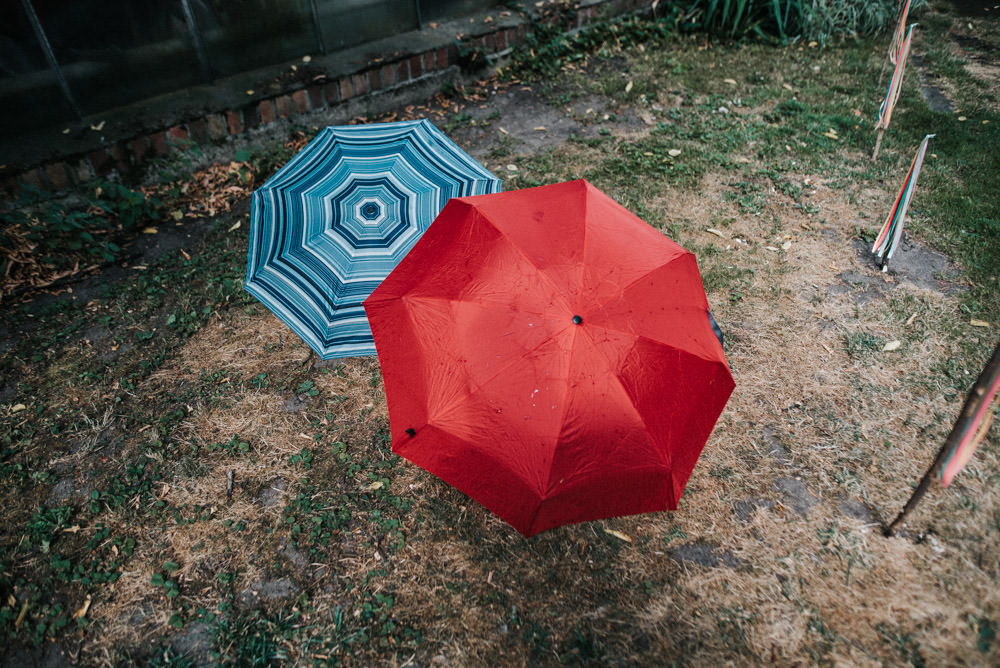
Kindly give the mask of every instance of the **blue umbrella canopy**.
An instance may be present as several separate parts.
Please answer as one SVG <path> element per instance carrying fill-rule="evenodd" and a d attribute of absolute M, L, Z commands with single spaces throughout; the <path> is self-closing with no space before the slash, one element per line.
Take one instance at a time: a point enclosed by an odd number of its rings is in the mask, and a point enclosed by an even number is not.
<path fill-rule="evenodd" d="M 245 289 L 264 304 L 325 359 L 375 354 L 374 342 L 362 303 L 406 254 L 451 198 L 500 192 L 501 182 L 428 121 L 424 120 L 328 127 L 253 193 L 248 262 Z"/>

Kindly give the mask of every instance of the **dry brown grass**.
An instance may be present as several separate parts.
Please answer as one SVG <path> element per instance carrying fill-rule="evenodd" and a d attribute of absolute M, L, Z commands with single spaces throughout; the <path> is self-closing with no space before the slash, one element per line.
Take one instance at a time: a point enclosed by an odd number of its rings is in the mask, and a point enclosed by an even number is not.
<path fill-rule="evenodd" d="M 614 186 L 609 193 L 634 210 L 641 206 L 697 254 L 714 313 L 722 326 L 737 387 L 699 461 L 678 510 L 567 526 L 525 539 L 474 501 L 386 450 L 388 413 L 376 358 L 321 362 L 279 320 L 257 305 L 223 308 L 130 390 L 109 410 L 106 386 L 88 385 L 74 370 L 77 358 L 97 354 L 77 344 L 56 352 L 37 374 L 66 391 L 51 403 L 86 418 L 70 442 L 32 441 L 26 453 L 46 452 L 45 465 L 75 490 L 58 503 L 85 505 L 90 493 L 140 459 L 157 475 L 149 490 L 79 519 L 84 526 L 60 539 L 80 547 L 96 533 L 97 520 L 137 545 L 113 584 L 61 587 L 59 598 L 74 610 L 90 592 L 89 627 L 61 640 L 79 664 L 112 666 L 148 657 L 148 650 L 174 645 L 205 662 L 251 663 L 263 637 L 280 649 L 272 664 L 526 666 L 564 663 L 726 665 L 990 665 L 1000 663 L 1000 643 L 979 647 L 981 624 L 1000 621 L 1000 501 L 997 490 L 1000 453 L 994 434 L 948 491 L 934 487 L 898 538 L 884 539 L 880 527 L 897 513 L 942 441 L 981 362 L 969 350 L 996 333 L 970 327 L 959 284 L 942 284 L 906 265 L 883 275 L 857 241 L 859 227 L 872 231 L 898 185 L 854 174 L 854 180 L 801 170 L 782 174 L 795 189 L 773 182 L 749 145 L 729 168 L 710 166 L 695 185 Z M 587 175 L 618 140 L 643 141 L 652 127 L 628 116 L 630 106 L 612 99 L 607 106 L 623 116 L 607 146 L 562 142 L 533 163 L 530 156 L 489 155 L 490 167 L 517 161 L 521 168 L 513 185 Z M 54 492 L 40 483 L 27 504 L 2 491 L 21 524 Z M 678 95 L 673 82 L 649 100 L 690 110 L 709 95 Z M 49 556 L 36 549 L 23 555 L 20 570 L 48 567 Z M 842 148 L 830 153 L 845 164 L 860 164 L 866 156 Z M 754 202 L 741 208 L 737 180 L 756 187 Z M 158 574 L 178 582 L 177 598 L 152 583 Z M 713 86 L 730 91 L 722 81 L 739 55 L 713 73 Z M 181 411 L 168 426 L 141 411 Z M 748 119 L 766 112 L 766 105 L 739 109 Z M 880 350 L 891 339 L 903 344 L 894 352 Z M 183 629 L 170 625 L 175 612 L 183 616 Z M 209 639 L 190 641 L 199 628 Z"/>

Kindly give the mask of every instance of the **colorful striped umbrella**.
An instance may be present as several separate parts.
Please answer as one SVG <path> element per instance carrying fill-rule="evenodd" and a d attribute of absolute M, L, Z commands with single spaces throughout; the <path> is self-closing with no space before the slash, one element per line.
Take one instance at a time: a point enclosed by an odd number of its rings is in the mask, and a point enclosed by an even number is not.
<path fill-rule="evenodd" d="M 912 39 L 913 30 L 917 24 L 913 24 L 909 28 L 901 47 L 898 52 L 897 58 L 892 76 L 890 80 L 886 95 L 880 107 L 875 126 L 878 132 L 875 148 L 873 154 L 873 160 L 877 158 L 884 131 L 888 129 L 893 111 L 900 93 L 906 62 Z"/>
<path fill-rule="evenodd" d="M 895 201 L 894 205 L 873 245 L 872 252 L 882 260 L 881 264 L 883 271 L 887 271 L 888 263 L 896 249 L 902 236 L 905 216 L 916 185 L 929 140 L 936 135 L 928 134 L 923 140 L 907 174 L 904 184 Z"/>
<path fill-rule="evenodd" d="M 911 2 L 911 0 L 905 0 L 903 4 L 901 15 L 889 47 L 888 56 L 889 61 L 895 66 L 898 62 L 900 53 L 902 49 L 904 41 L 904 36 L 906 32 L 906 23 Z"/>
<path fill-rule="evenodd" d="M 893 536 L 909 514 L 926 493 L 935 478 L 940 479 L 944 487 L 948 487 L 954 478 L 970 460 L 979 444 L 985 438 L 1000 400 L 1000 345 L 998 345 L 986 366 L 975 382 L 950 433 L 931 466 L 924 475 L 900 513 L 884 531 L 887 536 Z"/>
<path fill-rule="evenodd" d="M 948 487 L 954 478 L 966 465 L 971 459 L 978 446 L 983 440 L 991 425 L 994 413 L 1000 400 L 1000 346 L 995 351 L 991 361 L 982 372 L 968 398 L 959 420 L 954 429 L 955 436 L 949 438 L 943 453 L 944 456 L 940 468 L 940 478 L 943 486 Z"/>
<path fill-rule="evenodd" d="M 362 304 L 416 242 L 450 198 L 500 192 L 502 182 L 464 152 L 427 120 L 419 120 L 327 128 L 253 194 L 249 251 L 245 287 L 325 359 L 375 353 L 374 341 Z"/>

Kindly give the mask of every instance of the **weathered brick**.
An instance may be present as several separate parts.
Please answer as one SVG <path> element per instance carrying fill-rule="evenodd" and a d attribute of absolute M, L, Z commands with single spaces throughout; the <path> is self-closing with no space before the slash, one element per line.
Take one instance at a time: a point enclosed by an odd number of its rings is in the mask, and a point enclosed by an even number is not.
<path fill-rule="evenodd" d="M 207 129 L 207 123 L 205 119 L 200 118 L 190 121 L 188 124 L 189 135 L 192 140 L 200 144 L 208 143 L 209 137 Z"/>
<path fill-rule="evenodd" d="M 163 156 L 169 154 L 169 146 L 167 140 L 167 136 L 165 131 L 161 131 L 159 132 L 150 134 L 148 138 L 150 146 L 157 156 Z"/>
<path fill-rule="evenodd" d="M 312 85 L 307 90 L 308 104 L 311 109 L 321 109 L 325 107 L 326 103 L 324 95 L 324 86 L 320 85 Z"/>
<path fill-rule="evenodd" d="M 24 173 L 20 177 L 20 182 L 23 186 L 30 187 L 40 190 L 44 190 L 47 189 L 47 185 L 39 168 L 35 168 Z"/>
<path fill-rule="evenodd" d="M 183 125 L 177 125 L 172 127 L 167 131 L 168 135 L 168 143 L 173 145 L 182 144 L 186 142 L 188 138 L 188 131 Z"/>
<path fill-rule="evenodd" d="M 497 52 L 505 50 L 508 46 L 507 39 L 507 30 L 501 29 L 495 33 L 495 42 Z"/>
<path fill-rule="evenodd" d="M 355 96 L 363 96 L 369 91 L 368 80 L 368 72 L 360 72 L 362 73 L 355 74 L 351 76 L 351 83 Z"/>
<path fill-rule="evenodd" d="M 77 184 L 82 184 L 89 183 L 95 176 L 95 175 L 88 160 L 84 159 L 80 159 L 72 163 L 68 163 L 73 181 Z"/>
<path fill-rule="evenodd" d="M 424 72 L 432 72 L 437 70 L 436 55 L 436 51 L 428 51 L 423 53 L 421 57 L 423 66 L 422 68 Z"/>
<path fill-rule="evenodd" d="M 244 126 L 247 129 L 253 129 L 259 127 L 261 123 L 258 110 L 258 104 L 251 102 L 246 105 L 241 109 Z"/>
<path fill-rule="evenodd" d="M 269 99 L 263 100 L 258 104 L 258 111 L 261 123 L 264 125 L 273 123 L 275 120 L 275 111 L 273 102 Z"/>
<path fill-rule="evenodd" d="M 290 96 L 286 95 L 283 95 L 278 97 L 274 100 L 276 109 L 277 116 L 283 119 L 291 118 L 292 112 L 292 102 Z"/>
<path fill-rule="evenodd" d="M 88 158 L 94 170 L 95 174 L 102 176 L 109 172 L 114 166 L 112 158 L 107 149 L 100 149 L 89 153 Z"/>
<path fill-rule="evenodd" d="M 342 77 L 339 82 L 340 93 L 339 100 L 344 101 L 351 99 L 354 95 L 350 77 Z"/>
<path fill-rule="evenodd" d="M 295 113 L 300 114 L 308 112 L 310 107 L 306 90 L 298 90 L 293 93 L 291 97 L 294 104 Z"/>
<path fill-rule="evenodd" d="M 228 110 L 226 113 L 226 118 L 229 135 L 237 135 L 242 133 L 244 127 L 240 112 L 236 110 Z"/>
<path fill-rule="evenodd" d="M 381 82 L 384 87 L 392 87 L 396 82 L 396 66 L 393 62 L 382 66 L 380 69 Z"/>
<path fill-rule="evenodd" d="M 492 53 L 496 48 L 496 42 L 494 33 L 487 33 L 483 38 L 483 45 L 488 53 Z"/>
<path fill-rule="evenodd" d="M 128 169 L 130 160 L 129 158 L 130 152 L 124 143 L 119 142 L 108 148 L 108 153 L 113 161 L 116 168 L 121 172 L 123 172 Z"/>
<path fill-rule="evenodd" d="M 135 162 L 143 160 L 150 149 L 149 139 L 145 137 L 138 137 L 127 142 L 128 153 L 132 156 L 133 162 Z"/>
<path fill-rule="evenodd" d="M 415 55 L 409 59 L 409 78 L 415 79 L 423 75 L 423 70 L 422 57 L 419 55 Z"/>
<path fill-rule="evenodd" d="M 217 141 L 226 137 L 228 133 L 228 127 L 225 115 L 221 114 L 210 114 L 205 117 L 205 121 L 208 138 L 213 141 Z"/>
<path fill-rule="evenodd" d="M 437 50 L 436 55 L 436 68 L 440 70 L 446 69 L 449 65 L 448 60 L 448 50 L 446 47 L 442 47 Z"/>
<path fill-rule="evenodd" d="M 409 68 L 409 63 L 408 59 L 404 59 L 397 62 L 395 66 L 396 69 L 395 76 L 397 84 L 406 82 L 410 79 Z"/>
<path fill-rule="evenodd" d="M 49 181 L 55 190 L 59 191 L 68 189 L 72 184 L 68 169 L 65 163 L 58 162 L 45 166 L 44 171 Z"/>

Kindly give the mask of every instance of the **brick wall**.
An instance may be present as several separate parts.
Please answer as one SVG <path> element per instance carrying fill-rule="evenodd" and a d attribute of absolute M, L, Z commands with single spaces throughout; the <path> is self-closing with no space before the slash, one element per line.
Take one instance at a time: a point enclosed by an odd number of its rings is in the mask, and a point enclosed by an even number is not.
<path fill-rule="evenodd" d="M 220 110 L 146 134 L 116 141 L 107 146 L 78 155 L 71 155 L 36 166 L 18 175 L 6 177 L 0 184 L 0 190 L 15 198 L 25 185 L 56 193 L 106 176 L 114 170 L 124 172 L 139 167 L 151 158 L 168 155 L 178 144 L 189 140 L 201 145 L 219 142 L 252 129 L 356 100 L 409 86 L 423 79 L 434 76 L 458 64 L 458 44 L 451 44 L 401 56 L 394 60 L 378 62 L 336 79 L 282 91 L 276 95 L 236 108 Z M 650 9 L 653 0 L 582 0 L 574 9 L 567 28 L 579 28 L 595 20 Z M 486 55 L 501 54 L 517 45 L 529 32 L 529 22 L 523 22 L 513 27 L 502 27 L 465 39 L 461 45 L 477 49 Z"/>

